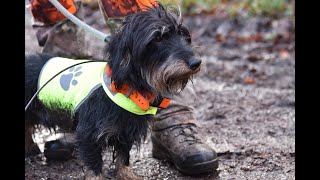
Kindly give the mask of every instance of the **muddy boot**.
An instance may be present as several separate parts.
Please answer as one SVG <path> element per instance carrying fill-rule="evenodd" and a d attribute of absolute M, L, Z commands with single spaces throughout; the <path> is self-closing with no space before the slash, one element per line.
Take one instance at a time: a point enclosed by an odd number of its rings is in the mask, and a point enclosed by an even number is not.
<path fill-rule="evenodd" d="M 75 139 L 74 128 L 71 129 L 73 130 L 67 129 L 58 129 L 55 133 L 55 137 L 51 137 L 50 140 L 46 141 L 44 147 L 44 157 L 45 155 L 47 161 L 66 161 L 68 160 L 76 157 L 76 150 Z"/>
<path fill-rule="evenodd" d="M 42 52 L 45 53 L 50 53 L 54 55 L 64 57 L 78 59 L 84 59 L 92 57 L 88 49 L 88 45 L 85 40 L 86 34 L 84 30 L 80 28 L 75 24 L 71 20 L 66 19 L 54 24 L 44 24 L 40 22 L 35 20 L 32 26 L 36 32 L 36 36 L 39 44 L 39 46 L 43 47 Z M 81 2 L 78 1 L 76 2 L 77 10 L 74 15 L 83 21 L 84 18 L 84 14 Z"/>
<path fill-rule="evenodd" d="M 156 117 L 152 127 L 152 137 L 153 147 L 152 151 L 153 157 L 161 160 L 164 159 L 171 161 L 180 172 L 187 175 L 195 175 L 214 172 L 218 166 L 218 160 L 216 152 L 206 144 L 203 142 L 203 138 L 197 133 L 197 124 L 191 108 L 172 102 L 168 108 L 160 110 L 158 115 Z"/>
<path fill-rule="evenodd" d="M 49 141 L 45 143 L 44 154 L 47 160 L 50 160 L 65 161 L 73 158 L 73 154 L 74 150 L 75 147 L 73 141 L 72 143 L 64 141 L 60 139 L 57 140 Z"/>

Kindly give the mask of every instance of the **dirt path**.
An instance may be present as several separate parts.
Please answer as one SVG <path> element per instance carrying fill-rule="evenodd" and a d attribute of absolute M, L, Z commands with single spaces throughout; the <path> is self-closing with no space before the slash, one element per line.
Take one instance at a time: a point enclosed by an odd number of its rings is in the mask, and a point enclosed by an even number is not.
<path fill-rule="evenodd" d="M 208 144 L 218 152 L 220 159 L 219 172 L 218 176 L 212 175 L 201 177 L 192 177 L 180 175 L 170 163 L 152 158 L 151 151 L 152 145 L 149 138 L 138 153 L 135 149 L 131 152 L 131 162 L 133 167 L 138 174 L 148 180 L 163 179 L 238 179 L 295 179 L 295 91 L 294 26 L 292 21 L 285 18 L 275 20 L 259 17 L 244 19 L 239 18 L 232 20 L 222 17 L 213 17 L 200 15 L 193 17 L 187 17 L 184 22 L 191 26 L 193 38 L 202 53 L 203 64 L 201 72 L 195 79 L 192 87 L 194 92 L 186 102 L 196 107 L 196 115 L 201 126 L 201 132 L 204 136 Z M 75 159 L 65 162 L 46 162 L 42 154 L 35 157 L 25 159 L 25 178 L 30 180 L 43 179 L 82 179 L 84 174 L 81 163 Z M 35 51 L 40 51 L 31 27 L 31 18 L 28 10 L 26 10 L 26 49 L 26 54 Z M 88 23 L 103 31 L 104 22 L 97 10 L 86 17 Z M 102 43 L 89 36 L 90 49 L 94 50 L 96 58 L 101 58 Z M 43 140 L 50 136 L 45 132 L 36 134 L 36 141 L 43 146 Z M 269 41 L 261 40 L 260 36 L 273 38 Z M 105 164 L 104 169 L 108 173 L 109 164 Z M 110 159 L 109 153 L 104 158 Z"/>

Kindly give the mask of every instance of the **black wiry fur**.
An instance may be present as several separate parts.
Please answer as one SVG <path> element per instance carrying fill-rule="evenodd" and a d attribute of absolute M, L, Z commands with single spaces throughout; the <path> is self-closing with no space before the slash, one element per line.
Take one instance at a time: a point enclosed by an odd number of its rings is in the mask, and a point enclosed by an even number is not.
<path fill-rule="evenodd" d="M 126 83 L 143 94 L 145 91 L 152 92 L 156 97 L 159 96 L 174 93 L 184 88 L 184 87 L 192 75 L 199 71 L 200 60 L 198 60 L 191 47 L 191 38 L 187 28 L 178 20 L 178 15 L 171 12 L 166 11 L 163 6 L 159 5 L 146 11 L 130 15 L 125 18 L 123 24 L 112 38 L 110 43 L 106 47 L 106 58 L 112 70 L 112 77 L 118 89 Z M 45 107 L 36 99 L 31 105 L 25 116 L 26 128 L 41 124 L 49 128 L 54 128 L 58 126 L 63 129 L 70 130 L 74 130 L 76 134 L 76 139 L 79 156 L 85 165 L 97 175 L 101 174 L 102 168 L 102 152 L 107 147 L 113 147 L 116 153 L 116 160 L 120 165 L 129 166 L 129 152 L 133 145 L 139 146 L 146 137 L 151 115 L 140 116 L 131 113 L 118 106 L 109 99 L 101 86 L 88 98 L 78 110 L 75 117 L 70 117 L 62 110 L 51 110 Z M 38 79 L 41 69 L 47 60 L 52 57 L 49 55 L 37 55 L 26 56 L 25 65 L 25 105 L 31 99 L 32 95 L 36 92 Z"/>

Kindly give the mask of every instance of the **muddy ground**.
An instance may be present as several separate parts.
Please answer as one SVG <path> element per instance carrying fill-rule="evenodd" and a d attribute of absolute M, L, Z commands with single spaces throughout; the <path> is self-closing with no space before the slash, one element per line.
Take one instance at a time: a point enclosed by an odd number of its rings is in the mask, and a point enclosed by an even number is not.
<path fill-rule="evenodd" d="M 181 180 L 190 179 L 287 179 L 295 179 L 295 43 L 294 22 L 291 18 L 282 17 L 275 19 L 263 17 L 252 17 L 248 18 L 238 17 L 231 19 L 223 14 L 215 15 L 199 15 L 185 18 L 184 22 L 191 27 L 193 42 L 198 45 L 202 56 L 203 64 L 201 72 L 194 80 L 192 87 L 194 91 L 186 101 L 195 107 L 195 113 L 201 126 L 200 130 L 208 144 L 217 151 L 220 159 L 218 174 L 212 174 L 200 177 L 185 176 L 180 173 L 169 162 L 153 159 L 151 153 L 151 143 L 149 138 L 143 145 L 139 153 L 134 148 L 131 153 L 131 163 L 136 172 L 146 180 L 165 179 L 177 179 Z M 47 162 L 42 154 L 37 156 L 25 159 L 25 179 L 35 180 L 39 179 L 82 179 L 84 175 L 83 167 L 80 161 L 75 159 L 64 162 Z M 31 17 L 28 9 L 26 9 L 25 25 L 26 43 L 26 54 L 41 50 L 38 46 L 34 32 L 31 27 Z M 86 7 L 86 22 L 104 32 L 109 32 L 105 28 L 103 19 L 99 11 L 92 11 Z M 103 43 L 88 35 L 90 49 L 96 58 L 101 58 Z M 43 151 L 43 143 L 45 139 L 51 138 L 47 131 L 36 133 L 35 139 Z M 111 172 L 107 170 L 113 167 L 108 162 L 104 167 L 105 172 Z M 110 160 L 110 152 L 104 158 Z"/>

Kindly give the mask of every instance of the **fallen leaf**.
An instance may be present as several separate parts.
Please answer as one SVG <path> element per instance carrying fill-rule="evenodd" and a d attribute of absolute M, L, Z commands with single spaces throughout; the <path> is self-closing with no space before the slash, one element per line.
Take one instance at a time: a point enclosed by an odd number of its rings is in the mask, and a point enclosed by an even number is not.
<path fill-rule="evenodd" d="M 224 43 L 226 41 L 225 37 L 219 34 L 218 33 L 215 37 L 215 40 L 220 43 Z"/>
<path fill-rule="evenodd" d="M 248 84 L 252 84 L 256 83 L 256 80 L 250 77 L 246 77 L 245 79 L 244 77 L 244 83 Z"/>
<path fill-rule="evenodd" d="M 263 37 L 260 33 L 256 33 L 256 34 L 250 36 L 246 36 L 240 37 L 237 38 L 239 42 L 246 43 L 257 42 L 261 42 L 265 39 Z"/>
<path fill-rule="evenodd" d="M 281 59 L 285 59 L 289 58 L 290 55 L 288 51 L 286 50 L 280 50 L 279 54 Z"/>
<path fill-rule="evenodd" d="M 263 157 L 265 157 L 263 158 L 270 156 L 266 153 L 262 153 L 258 156 Z"/>

